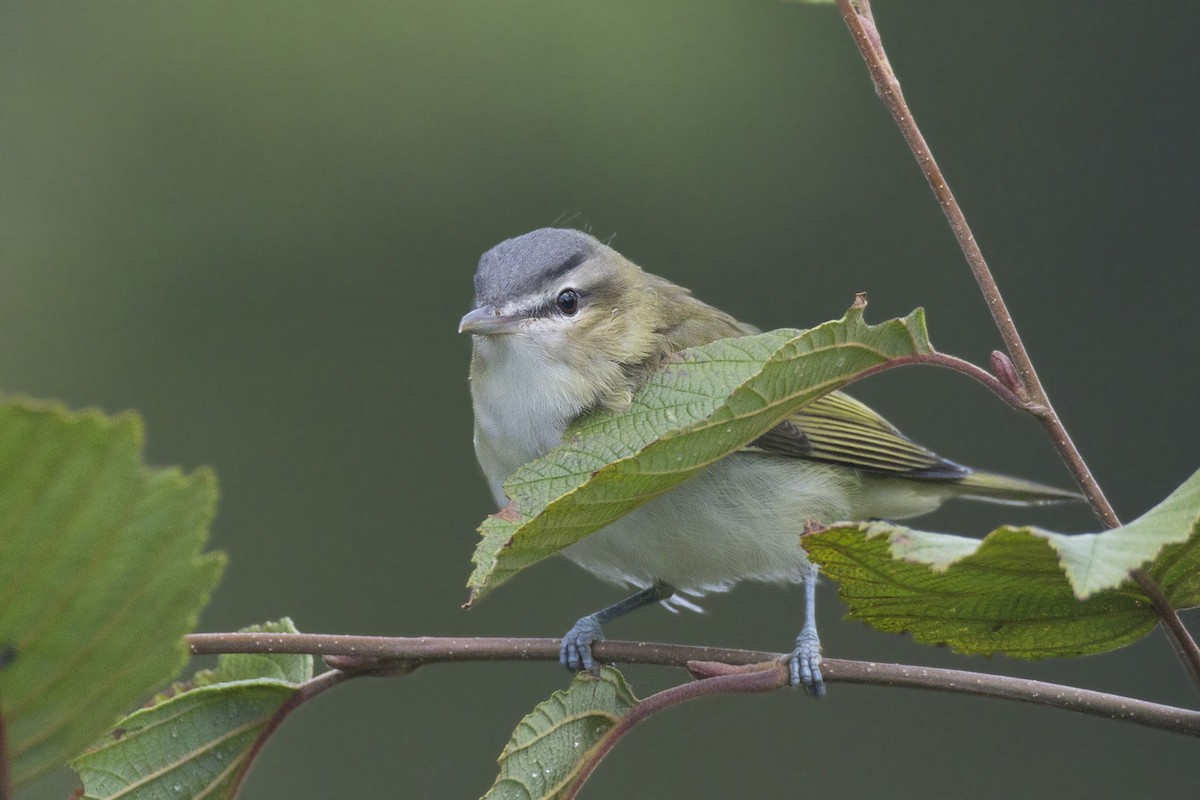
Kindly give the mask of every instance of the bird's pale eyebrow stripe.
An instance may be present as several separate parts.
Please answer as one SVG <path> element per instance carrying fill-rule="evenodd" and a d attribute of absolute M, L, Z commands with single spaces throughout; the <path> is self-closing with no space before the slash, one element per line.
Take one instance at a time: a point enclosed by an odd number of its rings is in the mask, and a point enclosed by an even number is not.
<path fill-rule="evenodd" d="M 503 313 L 510 314 L 517 314 L 536 317 L 547 316 L 554 308 L 554 296 L 548 296 L 541 292 L 534 292 L 523 296 L 507 303 L 502 308 Z"/>
<path fill-rule="evenodd" d="M 558 279 L 581 264 L 586 260 L 587 254 L 582 251 L 577 251 L 559 265 L 548 271 L 545 276 L 545 281 L 550 281 Z"/>

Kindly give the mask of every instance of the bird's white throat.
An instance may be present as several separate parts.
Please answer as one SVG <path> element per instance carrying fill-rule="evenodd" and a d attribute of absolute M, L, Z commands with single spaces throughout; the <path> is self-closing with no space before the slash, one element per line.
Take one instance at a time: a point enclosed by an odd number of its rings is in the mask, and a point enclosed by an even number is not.
<path fill-rule="evenodd" d="M 508 336 L 473 336 L 473 374 L 471 389 L 475 421 L 475 449 L 498 507 L 507 503 L 502 484 L 518 467 L 560 445 L 566 426 L 594 401 L 594 393 L 587 382 L 568 365 L 554 356 L 552 344 L 523 333 L 516 333 Z"/>

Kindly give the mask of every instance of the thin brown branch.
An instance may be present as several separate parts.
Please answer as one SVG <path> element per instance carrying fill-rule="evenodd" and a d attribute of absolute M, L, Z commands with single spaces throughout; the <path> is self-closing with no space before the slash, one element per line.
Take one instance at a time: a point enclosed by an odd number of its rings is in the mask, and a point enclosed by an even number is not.
<path fill-rule="evenodd" d="M 1040 422 L 1099 519 L 1108 528 L 1120 526 L 1119 519 L 1052 405 L 987 263 L 959 205 L 906 103 L 898 80 L 889 62 L 871 11 L 869 0 L 837 0 L 838 8 L 867 67 L 878 95 L 896 123 L 934 194 L 970 267 L 1008 352 L 1025 395 L 1030 399 L 1025 408 Z M 1200 648 L 1178 620 L 1178 616 L 1168 603 L 1154 603 L 1163 627 L 1194 683 L 1200 690 Z M 1145 575 L 1134 574 L 1134 578 L 1146 589 Z"/>
<path fill-rule="evenodd" d="M 560 641 L 547 638 L 522 638 L 380 637 L 304 634 L 221 633 L 192 635 L 186 638 L 194 654 L 239 653 L 309 653 L 326 657 L 326 662 L 349 674 L 382 674 L 411 671 L 423 665 L 455 661 L 558 661 Z M 1054 707 L 1191 736 L 1200 736 L 1200 712 L 1067 686 L 1005 676 L 916 666 L 827 659 L 821 661 L 825 681 L 918 688 L 1013 700 Z M 602 641 L 592 647 L 598 661 L 685 667 L 691 662 L 719 662 L 733 667 L 779 660 L 786 656 L 779 653 L 646 642 Z"/>
<path fill-rule="evenodd" d="M 941 207 L 978 283 L 1007 348 L 1024 383 L 1032 387 L 1039 384 L 1034 368 L 978 245 L 954 196 L 904 99 L 901 88 L 885 52 L 868 3 L 863 0 L 837 0 L 838 7 L 867 66 L 877 94 L 895 121 Z"/>
<path fill-rule="evenodd" d="M 325 691 L 355 676 L 353 673 L 347 673 L 332 669 L 301 684 L 297 691 L 280 706 L 268 721 L 246 754 L 245 758 L 231 782 L 228 796 L 232 797 L 236 796 L 253 763 L 267 741 L 290 713 L 304 703 Z"/>
<path fill-rule="evenodd" d="M 1178 656 L 1185 666 L 1194 684 L 1200 688 L 1200 647 L 1184 626 L 1179 614 L 1166 597 L 1159 586 L 1145 571 L 1139 569 L 1132 572 L 1132 577 L 1150 600 L 1159 616 L 1161 624 L 1167 633 L 1168 637 Z"/>
<path fill-rule="evenodd" d="M 866 64 L 878 95 L 896 123 L 934 194 L 970 267 L 1017 372 L 1031 399 L 1041 410 L 1034 414 L 1042 423 L 1102 522 L 1108 527 L 1115 527 L 1121 523 L 1055 413 L 988 265 L 959 205 L 919 128 L 903 96 L 902 90 L 888 59 L 867 1 L 837 0 L 839 9 Z"/>
<path fill-rule="evenodd" d="M 933 352 L 895 358 L 871 368 L 864 370 L 855 377 L 856 381 L 896 367 L 914 365 L 932 365 L 950 369 L 965 375 L 982 384 L 1008 405 L 1018 411 L 1028 411 L 1029 404 L 996 376 L 969 361 L 943 353 Z"/>
<path fill-rule="evenodd" d="M 1079 451 L 1074 444 L 1059 416 L 1053 408 L 1040 382 L 1027 384 L 1028 390 L 1035 400 L 1035 406 L 1028 409 L 1043 427 L 1059 455 L 1073 475 L 1097 517 L 1106 528 L 1114 528 L 1120 526 L 1121 522 L 1114 509 L 1106 498 Z"/>
<path fill-rule="evenodd" d="M 194 655 L 209 655 L 227 653 L 285 653 L 322 655 L 330 666 L 348 671 L 371 671 L 402 668 L 410 671 L 426 664 L 467 661 L 557 661 L 561 642 L 557 639 L 504 637 L 393 637 L 237 632 L 193 634 L 185 637 Z M 710 661 L 731 664 L 749 664 L 770 660 L 779 654 L 760 651 L 658 643 L 605 640 L 593 644 L 593 652 L 599 661 L 685 667 L 689 661 Z"/>
<path fill-rule="evenodd" d="M 5 719 L 2 708 L 0 708 L 0 800 L 9 800 L 13 797 L 12 792 L 9 759 L 5 726 Z"/>
<path fill-rule="evenodd" d="M 625 734 L 649 717 L 674 705 L 703 697 L 724 694 L 764 692 L 777 690 L 788 684 L 788 672 L 781 662 L 769 662 L 765 665 L 722 672 L 712 671 L 713 676 L 666 689 L 641 700 L 634 709 L 619 720 L 584 758 L 579 772 L 563 792 L 563 800 L 573 800 L 599 763 Z M 704 665 L 695 665 L 702 669 Z"/>
<path fill-rule="evenodd" d="M 2 703 L 0 703 L 0 800 L 11 800 L 13 793 L 10 758 L 7 741 L 6 724 L 6 718 Z M 11 643 L 4 643 L 0 648 L 0 671 L 8 666 L 16 657 L 16 651 Z"/>

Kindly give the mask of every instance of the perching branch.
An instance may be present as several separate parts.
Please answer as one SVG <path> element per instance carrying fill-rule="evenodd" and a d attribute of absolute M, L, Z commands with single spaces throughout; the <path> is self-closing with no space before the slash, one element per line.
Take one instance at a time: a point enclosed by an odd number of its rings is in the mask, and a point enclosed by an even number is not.
<path fill-rule="evenodd" d="M 294 653 L 324 656 L 326 663 L 350 677 L 357 675 L 406 674 L 427 664 L 468 661 L 558 661 L 560 642 L 553 638 L 516 638 L 390 637 L 255 633 L 211 633 L 188 635 L 187 640 L 193 654 L 248 653 Z M 1132 723 L 1171 732 L 1200 737 L 1200 712 L 1151 702 L 1040 681 L 957 670 L 834 659 L 822 660 L 822 671 L 827 683 L 866 684 L 926 689 L 1027 702 Z M 592 646 L 598 661 L 685 667 L 691 662 L 716 662 L 728 668 L 782 660 L 786 656 L 780 653 L 647 642 L 603 641 Z M 721 668 L 708 667 L 706 674 L 713 674 Z"/>
<path fill-rule="evenodd" d="M 1013 390 L 1026 399 L 1022 407 L 1040 422 L 1099 519 L 1108 528 L 1119 527 L 1120 521 L 1053 407 L 980 248 L 953 193 L 944 177 L 905 100 L 899 83 L 887 57 L 868 0 L 837 0 L 837 5 L 870 73 L 877 94 L 892 116 L 938 201 L 982 293 L 1012 361 L 1018 387 Z M 1200 648 L 1182 624 L 1176 611 L 1167 603 L 1154 600 L 1154 606 L 1168 637 L 1196 686 L 1200 690 Z M 1136 569 L 1131 575 L 1152 600 L 1163 596 L 1150 577 Z"/>

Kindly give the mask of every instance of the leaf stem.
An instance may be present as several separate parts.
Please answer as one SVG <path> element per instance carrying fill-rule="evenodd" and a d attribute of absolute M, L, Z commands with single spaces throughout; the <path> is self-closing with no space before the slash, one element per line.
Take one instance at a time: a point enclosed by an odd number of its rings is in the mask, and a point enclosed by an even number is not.
<path fill-rule="evenodd" d="M 242 653 L 310 653 L 321 656 L 346 677 L 369 674 L 406 673 L 426 664 L 471 661 L 557 661 L 560 643 L 556 638 L 530 638 L 380 637 L 309 634 L 213 633 L 187 636 L 193 654 Z M 1026 679 L 982 673 L 908 665 L 825 659 L 821 668 L 827 683 L 836 682 L 917 688 L 1013 700 L 1059 708 L 1200 738 L 1200 712 L 1126 697 Z M 786 655 L 769 652 L 660 643 L 605 640 L 592 646 L 598 661 L 688 667 L 690 662 L 715 662 L 734 667 L 780 660 Z"/>
<path fill-rule="evenodd" d="M 1119 519 L 1052 405 L 987 263 L 959 205 L 916 122 L 885 52 L 868 0 L 837 0 L 837 5 L 869 72 L 877 94 L 893 118 L 939 203 L 979 287 L 1011 359 L 1024 393 L 1030 399 L 1023 407 L 1040 422 L 1097 516 L 1108 529 L 1120 526 Z M 1173 608 L 1159 592 L 1162 602 L 1154 601 L 1163 628 L 1197 688 L 1200 689 L 1200 648 L 1180 622 Z M 1148 577 L 1135 571 L 1133 577 L 1153 599 L 1154 595 L 1147 589 Z"/>

